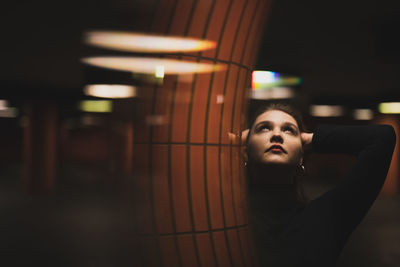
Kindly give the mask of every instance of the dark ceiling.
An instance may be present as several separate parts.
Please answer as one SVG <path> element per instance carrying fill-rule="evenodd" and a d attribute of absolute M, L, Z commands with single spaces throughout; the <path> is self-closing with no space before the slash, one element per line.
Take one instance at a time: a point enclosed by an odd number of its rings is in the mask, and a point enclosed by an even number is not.
<path fill-rule="evenodd" d="M 398 100 L 400 90 L 400 40 L 399 36 L 400 22 L 400 1 L 392 0 L 341 0 L 331 1 L 309 0 L 304 1 L 288 0 L 276 0 L 274 4 L 260 52 L 257 67 L 303 76 L 304 82 L 301 89 L 309 97 L 315 99 L 349 99 L 354 102 L 377 98 Z"/>
<path fill-rule="evenodd" d="M 342 0 L 332 1 L 310 0 L 275 0 L 266 29 L 263 43 L 261 47 L 257 67 L 302 76 L 304 81 L 301 89 L 308 98 L 349 98 L 353 101 L 376 97 L 394 99 L 399 97 L 400 65 L 400 44 L 398 31 L 400 27 L 400 0 Z M 137 22 L 151 19 L 152 9 L 158 0 L 74 1 L 46 1 L 15 1 L 10 4 L 0 17 L 0 21 L 2 36 L 1 49 L 3 53 L 0 76 L 0 97 L 10 96 L 19 97 L 25 95 L 36 96 L 61 96 L 74 95 L 80 91 L 84 70 L 79 58 L 86 53 L 88 48 L 81 44 L 81 31 L 95 27 L 141 30 L 145 32 L 149 25 Z"/>
<path fill-rule="evenodd" d="M 49 0 L 29 1 L 12 1 L 4 8 L 0 19 L 0 28 L 2 36 L 0 47 L 2 52 L 1 63 L 2 68 L 0 74 L 0 97 L 13 98 L 73 98 L 82 96 L 83 77 L 87 69 L 79 60 L 84 56 L 89 55 L 93 48 L 85 46 L 82 42 L 83 32 L 92 29 L 111 29 L 145 31 L 149 28 L 148 18 L 151 19 L 152 10 L 157 0 L 85 0 L 53 1 Z"/>

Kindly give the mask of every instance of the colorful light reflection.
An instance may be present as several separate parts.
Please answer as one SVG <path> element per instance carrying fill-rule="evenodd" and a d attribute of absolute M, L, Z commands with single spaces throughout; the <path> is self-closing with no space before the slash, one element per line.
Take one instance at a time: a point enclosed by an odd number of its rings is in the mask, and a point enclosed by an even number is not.
<path fill-rule="evenodd" d="M 216 43 L 212 41 L 192 38 L 175 37 L 132 32 L 99 31 L 90 31 L 85 34 L 84 39 L 85 43 L 98 47 L 122 51 L 132 52 L 153 53 L 170 53 L 193 52 L 213 49 L 216 47 Z"/>
<path fill-rule="evenodd" d="M 226 64 L 200 63 L 189 61 L 169 59 L 152 58 L 142 57 L 89 57 L 81 59 L 82 62 L 93 66 L 105 68 L 122 71 L 126 71 L 134 73 L 138 73 L 158 75 L 162 66 L 164 70 L 164 74 L 178 74 L 201 73 L 207 73 L 226 69 Z"/>
<path fill-rule="evenodd" d="M 268 71 L 261 71 L 257 70 L 252 72 L 252 89 L 255 90 L 269 89 L 269 88 L 285 86 L 291 86 L 300 84 L 302 82 L 301 78 L 298 77 L 284 76 L 276 72 Z"/>

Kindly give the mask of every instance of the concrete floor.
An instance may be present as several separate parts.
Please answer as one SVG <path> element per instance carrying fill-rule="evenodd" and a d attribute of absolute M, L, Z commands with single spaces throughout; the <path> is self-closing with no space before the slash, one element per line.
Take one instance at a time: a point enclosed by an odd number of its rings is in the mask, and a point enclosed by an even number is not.
<path fill-rule="evenodd" d="M 56 192 L 44 195 L 26 195 L 21 188 L 21 169 L 19 165 L 11 166 L 1 167 L 0 178 L 0 260 L 3 266 L 69 266 L 84 267 L 138 266 L 133 242 L 134 238 L 133 222 L 129 197 L 116 186 L 106 182 L 104 173 L 89 168 L 68 168 L 63 170 Z M 400 196 L 378 199 L 367 216 L 352 235 L 339 260 L 338 267 L 358 266 L 369 267 L 396 267 L 400 265 Z"/>
<path fill-rule="evenodd" d="M 395 267 L 400 266 L 400 196 L 390 197 L 379 198 L 375 203 L 365 218 L 350 238 L 341 256 L 338 266 L 345 267 L 356 267 L 360 266 L 373 267 Z"/>

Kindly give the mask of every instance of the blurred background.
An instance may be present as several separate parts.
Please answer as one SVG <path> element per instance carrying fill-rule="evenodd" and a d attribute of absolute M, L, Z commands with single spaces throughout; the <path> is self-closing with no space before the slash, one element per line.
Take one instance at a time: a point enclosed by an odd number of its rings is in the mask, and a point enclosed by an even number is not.
<path fill-rule="evenodd" d="M 302 110 L 310 131 L 319 123 L 356 124 L 391 124 L 398 134 L 400 106 L 399 80 L 400 60 L 399 17 L 400 3 L 394 0 L 340 1 L 333 2 L 281 0 L 115 0 L 58 2 L 42 0 L 10 2 L 1 15 L 2 49 L 0 83 L 0 243 L 2 258 L 10 266 L 54 265 L 59 266 L 250 266 L 254 265 L 247 223 L 247 201 L 239 135 L 247 126 L 247 117 L 259 106 L 274 100 L 288 100 Z M 380 196 L 365 219 L 351 237 L 339 260 L 338 266 L 398 266 L 400 262 L 399 168 L 398 145 L 396 147 L 388 177 Z M 354 159 L 341 155 L 311 155 L 308 160 L 305 190 L 310 199 L 316 197 L 337 184 Z"/>

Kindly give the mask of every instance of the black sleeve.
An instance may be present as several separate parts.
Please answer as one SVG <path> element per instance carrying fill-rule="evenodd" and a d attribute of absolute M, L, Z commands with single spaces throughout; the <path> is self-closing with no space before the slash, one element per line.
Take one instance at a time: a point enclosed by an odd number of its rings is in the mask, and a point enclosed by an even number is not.
<path fill-rule="evenodd" d="M 305 212 L 307 217 L 305 221 L 308 225 L 310 235 L 314 236 L 314 244 L 322 250 L 331 250 L 331 257 L 337 257 L 350 234 L 364 217 L 379 193 L 386 178 L 396 140 L 396 136 L 393 127 L 385 125 L 352 126 L 320 125 L 315 129 L 312 142 L 312 150 L 318 153 L 342 153 L 356 155 L 356 161 L 338 186 L 312 201 Z"/>
<path fill-rule="evenodd" d="M 339 153 L 352 154 L 357 156 L 356 161 L 343 181 L 344 182 L 330 193 L 340 213 L 347 212 L 345 217 L 349 220 L 353 218 L 356 224 L 367 211 L 377 196 L 386 178 L 396 140 L 396 136 L 392 126 L 386 125 L 352 126 L 341 126 L 321 125 L 315 130 L 312 142 L 313 151 L 321 153 Z"/>

